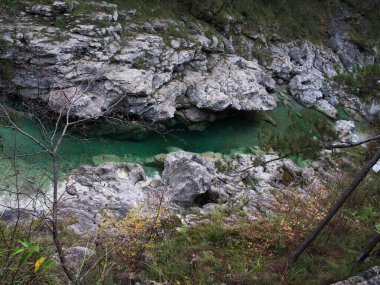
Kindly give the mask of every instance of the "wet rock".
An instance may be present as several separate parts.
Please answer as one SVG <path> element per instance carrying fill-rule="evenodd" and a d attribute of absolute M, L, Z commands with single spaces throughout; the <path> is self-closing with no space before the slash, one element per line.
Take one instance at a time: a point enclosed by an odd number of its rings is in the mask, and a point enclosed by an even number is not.
<path fill-rule="evenodd" d="M 322 99 L 323 100 L 318 100 L 316 104 L 315 103 L 315 108 L 319 111 L 325 114 L 331 118 L 335 119 L 337 114 L 337 109 L 326 100 Z"/>

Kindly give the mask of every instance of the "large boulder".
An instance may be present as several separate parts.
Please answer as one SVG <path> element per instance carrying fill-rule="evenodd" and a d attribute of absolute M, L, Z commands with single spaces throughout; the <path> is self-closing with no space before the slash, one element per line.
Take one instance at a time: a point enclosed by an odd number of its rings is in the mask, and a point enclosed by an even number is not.
<path fill-rule="evenodd" d="M 224 60 L 219 56 L 209 57 L 209 61 L 213 67 L 209 72 L 196 72 L 188 70 L 185 74 L 185 81 L 189 87 L 187 94 L 189 101 L 199 108 L 208 109 L 215 111 L 222 111 L 228 108 L 239 110 L 252 111 L 265 111 L 274 109 L 276 105 L 275 99 L 266 92 L 274 89 L 274 83 L 273 79 L 267 78 L 260 67 L 257 63 L 248 61 L 238 56 L 229 56 Z"/>
<path fill-rule="evenodd" d="M 289 83 L 289 90 L 292 95 L 303 104 L 308 107 L 311 107 L 317 103 L 318 99 L 322 98 L 324 96 L 320 90 L 322 86 L 323 76 L 318 72 L 313 73 L 308 73 L 295 76 Z"/>
<path fill-rule="evenodd" d="M 214 164 L 207 159 L 199 155 L 186 152 L 180 151 L 167 155 L 165 162 L 165 169 L 162 175 L 162 177 L 167 193 L 168 199 L 177 204 L 186 207 L 194 205 L 200 197 L 209 195 L 210 199 L 214 196 L 215 201 L 218 197 L 218 193 L 212 191 L 211 187 L 216 177 L 216 170 Z"/>

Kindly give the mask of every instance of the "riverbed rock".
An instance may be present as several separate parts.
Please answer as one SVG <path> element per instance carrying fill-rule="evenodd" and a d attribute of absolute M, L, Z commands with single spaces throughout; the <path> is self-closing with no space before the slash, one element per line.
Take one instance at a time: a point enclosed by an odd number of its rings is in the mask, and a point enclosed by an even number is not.
<path fill-rule="evenodd" d="M 290 81 L 289 86 L 290 93 L 303 104 L 308 107 L 315 105 L 319 99 L 323 97 L 321 90 L 323 77 L 320 73 L 306 73 L 308 74 L 297 75 Z"/>
<path fill-rule="evenodd" d="M 316 102 L 315 107 L 317 110 L 323 113 L 329 117 L 335 119 L 337 114 L 337 109 L 326 100 L 325 99 L 321 99 Z"/>
<path fill-rule="evenodd" d="M 70 177 L 66 183 L 66 192 L 67 194 L 62 207 L 62 212 L 66 214 L 71 213 L 78 217 L 77 223 L 70 226 L 75 232 L 81 234 L 94 227 L 101 211 L 110 210 L 119 217 L 123 217 L 127 211 L 145 200 L 145 196 L 142 185 L 146 179 L 144 171 L 140 165 L 127 163 L 106 163 L 97 167 L 87 166 L 82 166 Z"/>
<path fill-rule="evenodd" d="M 214 195 L 216 200 L 219 195 L 211 190 L 211 187 L 216 175 L 216 170 L 214 165 L 207 159 L 195 154 L 181 151 L 169 154 L 166 158 L 165 163 L 165 169 L 162 175 L 162 178 L 166 187 L 167 194 L 173 202 L 185 207 L 192 206 L 195 202 L 195 200 L 203 195 L 209 195 L 211 200 Z"/>
<path fill-rule="evenodd" d="M 346 143 L 355 143 L 359 141 L 359 137 L 354 121 L 343 120 L 339 120 L 335 122 L 335 127 L 334 127 L 337 132 L 339 137 L 339 141 Z"/>

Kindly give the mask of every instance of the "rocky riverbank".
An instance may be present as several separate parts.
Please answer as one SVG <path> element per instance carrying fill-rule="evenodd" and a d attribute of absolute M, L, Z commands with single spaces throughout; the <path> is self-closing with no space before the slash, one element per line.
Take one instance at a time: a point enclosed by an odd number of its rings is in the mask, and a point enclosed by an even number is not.
<path fill-rule="evenodd" d="M 253 220 L 270 213 L 276 204 L 276 196 L 282 191 L 288 191 L 289 185 L 294 185 L 290 190 L 297 196 L 309 195 L 309 189 L 314 188 L 330 178 L 336 170 L 334 164 L 326 151 L 321 152 L 321 159 L 304 168 L 299 167 L 292 160 L 285 158 L 281 158 L 276 154 L 266 154 L 258 149 L 256 154 L 237 154 L 230 156 L 225 156 L 215 153 L 208 153 L 198 154 L 182 151 L 177 151 L 161 155 L 164 166 L 162 174 L 155 177 L 147 177 L 142 167 L 138 164 L 124 163 L 108 163 L 97 166 L 82 166 L 72 172 L 69 178 L 61 184 L 60 197 L 62 219 L 68 216 L 75 217 L 75 223 L 68 227 L 78 234 L 85 234 L 95 230 L 101 221 L 101 216 L 104 211 L 111 212 L 118 217 L 122 217 L 131 209 L 139 205 L 145 205 L 146 214 L 154 215 L 159 203 L 164 203 L 170 211 L 181 213 L 183 209 L 191 209 L 191 214 L 183 217 L 185 222 L 191 224 L 193 219 L 197 220 L 196 212 L 206 215 L 217 209 L 224 210 L 238 206 Z M 49 211 L 51 205 L 46 205 L 46 195 L 52 196 L 48 194 L 27 199 L 28 193 L 21 199 L 25 212 L 35 212 L 38 217 Z M 335 129 L 339 132 L 340 142 L 353 143 L 358 141 L 358 134 L 353 123 L 349 121 L 338 121 Z M 14 208 L 19 201 L 10 200 L 5 208 L 3 199 L 3 215 L 10 220 L 16 219 L 11 210 L 7 212 L 7 207 Z"/>
<path fill-rule="evenodd" d="M 88 238 L 86 246 L 71 246 L 65 252 L 69 270 L 75 273 L 86 256 L 94 256 L 103 250 L 99 230 L 104 228 L 105 217 L 115 217 L 119 222 L 134 209 L 142 207 L 141 217 L 158 217 L 162 209 L 168 212 L 168 217 L 175 216 L 179 223 L 154 234 L 159 238 L 174 237 L 173 245 L 192 244 L 200 235 L 186 236 L 187 231 L 206 225 L 214 226 L 211 220 L 217 212 L 225 215 L 209 236 L 202 241 L 200 250 L 195 246 L 182 257 L 191 263 L 190 277 L 180 273 L 187 285 L 196 274 L 196 267 L 213 267 L 218 271 L 229 272 L 232 262 L 225 267 L 224 253 L 220 254 L 220 248 L 232 246 L 232 252 L 250 252 L 248 258 L 257 264 L 242 267 L 231 284 L 252 284 L 255 270 L 260 271 L 262 254 L 274 255 L 274 251 L 262 246 L 271 243 L 270 238 L 260 236 L 260 232 L 280 229 L 277 251 L 291 250 L 294 245 L 308 230 L 309 223 L 297 213 L 304 226 L 290 224 L 286 217 L 274 222 L 270 219 L 289 205 L 278 198 L 282 195 L 290 195 L 309 202 L 316 188 L 323 199 L 330 194 L 326 187 L 342 170 L 342 166 L 352 166 L 353 159 L 319 148 L 334 139 L 344 143 L 356 143 L 363 137 L 353 119 L 375 127 L 380 114 L 380 103 L 378 95 L 378 43 L 364 44 L 354 32 L 353 22 L 370 24 L 367 15 L 378 7 L 374 0 L 359 4 L 337 0 L 334 12 L 322 20 L 326 30 L 317 40 L 281 33 L 278 28 L 253 26 L 246 11 L 239 14 L 235 10 L 217 11 L 213 8 L 194 14 L 194 1 L 185 1 L 184 7 L 192 6 L 180 14 L 147 16 L 149 11 L 153 13 L 157 7 L 148 9 L 119 1 L 42 1 L 32 0 L 13 7 L 0 4 L 0 90 L 3 98 L 18 110 L 21 115 L 39 111 L 59 120 L 53 124 L 58 130 L 62 118 L 82 123 L 70 135 L 85 132 L 81 138 L 92 136 L 90 130 L 99 135 L 120 135 L 119 139 L 140 139 L 152 130 L 162 133 L 176 125 L 186 126 L 189 130 L 204 131 L 212 122 L 238 114 L 252 123 L 259 118 L 272 126 L 265 138 L 264 130 L 257 135 L 262 150 L 257 145 L 245 146 L 249 153 L 239 153 L 230 149 L 225 152 L 191 152 L 173 148 L 162 154 L 163 143 L 154 156 L 144 154 L 141 165 L 106 152 L 86 159 L 94 164 L 76 167 L 59 180 L 58 199 L 47 185 L 51 172 L 44 171 L 41 186 L 38 179 L 27 179 L 17 190 L 17 200 L 11 185 L 20 173 L 17 163 L 10 164 L 16 172 L 4 185 L 7 193 L 0 196 L 2 221 L 9 225 L 17 225 L 21 220 L 33 224 L 35 218 L 45 221 L 47 227 L 38 233 L 38 239 L 51 229 L 48 222 L 64 225 L 60 232 L 68 231 L 72 236 Z M 307 125 L 305 119 L 292 104 L 294 100 L 284 94 L 284 90 L 306 108 L 313 108 L 326 116 Z M 54 137 L 60 130 L 51 132 L 48 122 L 37 121 L 42 128 L 40 145 L 54 144 Z M 288 134 L 284 139 L 275 131 L 279 123 L 268 114 L 280 110 L 279 105 L 289 107 L 281 110 Z M 306 146 L 316 153 L 302 166 L 288 157 L 301 154 Z M 149 165 L 162 168 L 162 172 L 150 177 L 143 168 Z M 315 223 L 324 212 L 325 205 L 316 204 Z M 107 229 L 106 236 L 113 236 L 124 229 Z M 214 239 L 221 231 L 226 234 L 220 245 Z M 266 228 L 255 222 L 266 218 L 270 225 Z M 246 283 L 240 274 L 253 273 Z M 160 267 L 146 256 L 148 266 Z M 216 280 L 232 280 L 228 274 L 222 278 L 215 275 Z M 13 159 L 31 154 L 17 155 L 15 150 Z M 134 273 L 132 266 L 123 272 Z M 238 226 L 241 219 L 246 231 Z M 356 218 L 342 217 L 356 223 Z M 207 258 L 206 266 L 198 262 Z M 346 113 L 347 120 L 342 120 L 342 112 Z M 132 238 L 144 240 L 139 234 Z M 366 82 L 368 76 L 371 84 L 358 84 Z M 131 225 L 134 230 L 142 225 Z M 310 211 L 307 204 L 302 210 Z M 296 213 L 299 205 L 293 205 Z M 58 220 L 51 219 L 56 213 Z M 53 180 L 58 181 L 58 172 Z"/>
<path fill-rule="evenodd" d="M 124 10 L 111 3 L 90 2 L 86 7 L 89 13 L 85 13 L 80 3 L 67 4 L 63 1 L 56 1 L 50 5 L 42 5 L 29 2 L 16 18 L 4 15 L 0 17 L 3 46 L 2 58 L 12 62 L 12 78 L 2 84 L 6 91 L 18 94 L 25 98 L 41 101 L 53 110 L 58 110 L 70 100 L 75 101 L 70 111 L 71 116 L 95 119 L 113 111 L 115 104 L 119 105 L 118 111 L 124 116 L 132 116 L 150 122 L 168 121 L 176 115 L 190 125 L 213 121 L 227 110 L 260 111 L 272 110 L 277 106 L 272 94 L 276 82 L 289 85 L 289 92 L 294 98 L 307 107 L 313 107 L 333 118 L 337 115 L 337 107 L 342 105 L 354 115 L 373 116 L 378 108 L 378 101 L 364 102 L 346 92 L 330 79 L 344 70 L 351 70 L 355 65 L 364 66 L 375 62 L 376 53 L 361 48 L 349 39 L 344 15 L 331 23 L 331 35 L 326 46 L 319 46 L 307 41 L 296 40 L 286 43 L 270 41 L 262 34 L 251 33 L 237 24 L 235 32 L 218 32 L 200 21 L 183 17 L 179 19 L 148 19 L 142 22 L 136 15 L 136 9 Z M 268 55 L 268 60 L 258 60 L 248 52 L 239 53 L 238 50 L 251 50 L 260 48 L 262 53 Z M 233 40 L 236 36 L 240 38 L 239 42 Z"/>

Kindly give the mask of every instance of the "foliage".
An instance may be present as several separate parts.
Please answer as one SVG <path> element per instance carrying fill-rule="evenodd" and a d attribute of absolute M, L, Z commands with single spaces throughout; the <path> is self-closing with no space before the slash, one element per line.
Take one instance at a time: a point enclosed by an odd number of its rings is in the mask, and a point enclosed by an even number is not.
<path fill-rule="evenodd" d="M 372 205 L 378 203 L 380 197 L 378 191 L 379 179 L 368 178 L 359 188 L 357 193 L 337 217 L 293 267 L 289 269 L 284 259 L 313 227 L 323 218 L 339 191 L 346 186 L 350 173 L 347 173 L 325 187 L 321 185 L 308 190 L 309 195 L 296 194 L 295 189 L 289 188 L 277 194 L 273 205 L 275 214 L 261 218 L 253 222 L 244 216 L 232 216 L 224 212 L 217 212 L 205 220 L 192 227 L 180 226 L 174 231 L 166 231 L 166 235 L 161 240 L 157 240 L 153 247 L 148 250 L 151 262 L 144 268 L 147 278 L 162 282 L 166 280 L 173 284 L 290 284 L 295 285 L 316 284 L 329 284 L 348 277 L 379 262 L 379 258 L 373 257 L 365 265 L 351 266 L 355 256 L 371 235 L 374 224 L 378 221 L 377 208 L 372 208 L 372 215 L 366 210 L 362 209 L 363 203 Z M 361 217 L 365 217 L 366 222 L 362 224 Z M 349 213 L 357 213 L 354 217 Z"/>
<path fill-rule="evenodd" d="M 25 237 L 30 236 L 29 230 L 20 225 L 10 225 L 0 224 L 0 231 L 1 235 L 0 242 L 0 252 L 1 256 L 0 265 L 0 276 L 2 284 L 56 284 L 57 280 L 57 275 L 54 271 L 55 263 L 51 257 L 52 253 L 48 247 L 38 240 L 33 241 L 25 240 Z M 17 240 L 18 238 L 22 238 L 24 240 Z"/>
<path fill-rule="evenodd" d="M 147 249 L 151 248 L 159 230 L 161 226 L 161 220 L 164 214 L 163 208 L 158 209 L 154 215 L 146 215 L 146 210 L 143 206 L 138 206 L 128 212 L 122 220 L 113 215 L 107 214 L 103 214 L 103 221 L 101 227 L 100 239 L 103 246 L 111 250 L 112 254 L 118 259 L 121 259 L 126 266 L 135 266 L 140 257 Z"/>
<path fill-rule="evenodd" d="M 280 134 L 263 130 L 258 136 L 260 148 L 268 152 L 271 148 L 281 154 L 290 155 L 288 154 L 296 155 L 304 159 L 314 159 L 318 157 L 318 153 L 322 145 L 327 144 L 337 139 L 337 135 L 330 122 L 324 119 L 320 118 L 311 119 L 310 124 L 305 124 L 304 120 L 296 114 L 292 113 L 288 115 L 291 123 L 286 132 Z"/>
<path fill-rule="evenodd" d="M 149 278 L 162 281 L 167 280 L 172 284 L 214 284 L 218 283 L 235 284 L 252 284 L 265 269 L 265 265 L 268 261 L 282 256 L 288 253 L 313 226 L 323 217 L 327 204 L 322 202 L 326 200 L 326 190 L 318 188 L 314 190 L 309 197 L 298 197 L 289 190 L 286 194 L 280 194 L 273 206 L 278 214 L 260 219 L 254 222 L 243 216 L 231 223 L 229 215 L 223 212 L 215 212 L 208 221 L 189 228 L 182 226 L 158 243 L 149 251 L 154 259 L 153 265 L 149 265 L 146 269 Z"/>
<path fill-rule="evenodd" d="M 22 264 L 32 257 L 40 252 L 40 246 L 38 245 L 33 245 L 25 241 L 19 241 L 22 246 L 18 248 L 16 248 L 13 254 L 13 256 L 17 255 L 21 255 L 19 260 L 20 264 Z M 46 256 L 40 256 L 39 258 L 35 260 L 33 273 L 40 272 L 48 269 L 53 267 L 55 265 L 53 260 L 46 260 Z"/>
<path fill-rule="evenodd" d="M 246 273 L 250 275 L 255 272 L 261 269 L 260 257 L 253 251 L 250 243 L 246 243 L 240 238 L 239 227 L 231 227 L 223 225 L 222 214 L 215 213 L 209 222 L 191 228 L 183 227 L 179 227 L 167 237 L 166 237 L 159 242 L 149 251 L 154 261 L 146 267 L 146 273 L 149 278 L 162 281 L 167 280 L 172 284 L 215 284 L 224 280 L 229 280 L 237 275 Z"/>
<path fill-rule="evenodd" d="M 380 64 L 372 64 L 364 67 L 355 66 L 351 72 L 344 72 L 337 75 L 333 78 L 338 84 L 344 85 L 347 91 L 359 96 L 366 98 L 367 97 L 379 98 L 380 83 L 379 85 L 380 77 Z"/>
<path fill-rule="evenodd" d="M 359 1 L 351 0 L 344 0 L 350 10 L 356 14 L 359 9 L 362 16 L 362 20 L 357 19 L 359 18 L 354 17 L 350 21 L 349 31 L 352 39 L 358 44 L 360 48 L 368 50 L 373 47 L 377 47 L 377 50 L 380 46 L 380 31 L 378 27 L 380 26 L 380 19 L 378 16 L 380 13 L 380 5 L 374 1 L 370 0 Z"/>
<path fill-rule="evenodd" d="M 6 51 L 8 47 L 8 42 L 5 40 L 1 38 L 0 39 L 0 54 Z"/>
<path fill-rule="evenodd" d="M 18 15 L 18 14 L 24 6 L 23 5 L 23 1 L 19 0 L 0 0 L 0 9 L 2 8 L 6 10 L 10 15 Z"/>
<path fill-rule="evenodd" d="M 0 79 L 1 79 L 6 83 L 10 83 L 14 75 L 14 68 L 12 62 L 9 60 L 4 59 L 0 59 Z"/>
<path fill-rule="evenodd" d="M 205 1 L 197 0 L 187 1 L 187 5 L 191 14 L 198 18 L 205 20 L 220 28 L 224 28 L 231 21 L 228 16 L 231 15 L 234 19 L 232 23 L 241 23 L 245 22 L 249 27 L 253 27 L 258 32 L 263 32 L 268 35 L 274 32 L 279 33 L 285 40 L 300 37 L 307 38 L 312 40 L 319 41 L 324 35 L 327 8 L 324 2 L 314 1 L 288 1 L 278 0 L 264 1 L 262 0 L 258 1 L 240 0 L 236 1 L 222 0 L 209 0 Z"/>

